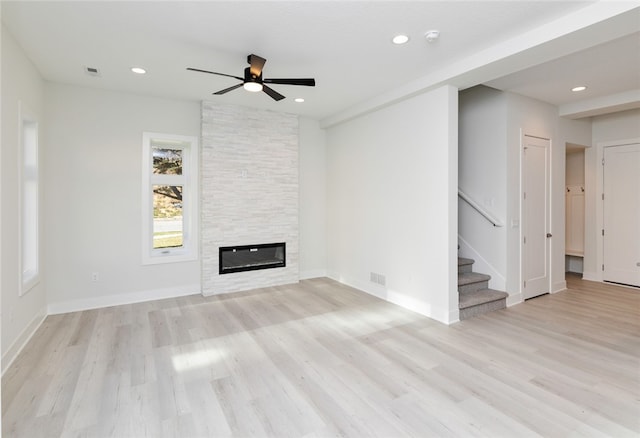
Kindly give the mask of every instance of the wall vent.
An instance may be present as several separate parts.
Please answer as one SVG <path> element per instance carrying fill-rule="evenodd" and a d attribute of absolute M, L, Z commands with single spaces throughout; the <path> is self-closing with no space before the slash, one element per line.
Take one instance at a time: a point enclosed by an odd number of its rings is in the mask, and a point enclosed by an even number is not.
<path fill-rule="evenodd" d="M 101 76 L 100 72 L 98 68 L 94 67 L 85 66 L 84 69 L 86 74 L 92 76 Z"/>

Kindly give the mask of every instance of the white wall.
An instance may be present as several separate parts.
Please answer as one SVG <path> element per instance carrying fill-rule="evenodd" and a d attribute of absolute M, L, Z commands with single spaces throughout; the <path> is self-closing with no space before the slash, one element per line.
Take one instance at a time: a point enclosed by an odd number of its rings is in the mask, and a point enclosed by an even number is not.
<path fill-rule="evenodd" d="M 560 141 L 564 141 L 566 143 L 571 143 L 574 145 L 586 147 L 591 147 L 592 143 L 592 127 L 590 118 L 578 119 L 571 119 L 563 117 L 559 117 L 559 129 Z"/>
<path fill-rule="evenodd" d="M 565 225 L 564 215 L 565 159 L 566 151 L 565 142 L 560 137 L 558 111 L 555 106 L 513 93 L 508 93 L 508 129 L 509 155 L 507 168 L 509 185 L 508 186 L 509 208 L 508 225 L 508 290 L 521 292 L 520 255 L 522 250 L 520 226 L 513 226 L 514 219 L 521 223 L 520 210 L 521 189 L 520 184 L 521 143 L 522 135 L 527 135 L 551 139 L 551 231 L 553 237 L 551 241 L 551 265 L 550 292 L 556 292 L 566 288 L 564 259 Z"/>
<path fill-rule="evenodd" d="M 1 244 L 0 247 L 0 353 L 2 353 L 2 319 L 2 276 L 3 266 L 2 262 L 3 261 Z M 3 197 L 0 195 L 0 243 L 3 239 L 2 224 L 2 213 Z M 0 25 L 0 53 L 4 52 L 2 45 L 2 35 L 4 31 L 4 27 Z M 2 168 L 2 151 L 4 147 L 0 148 L 0 180 L 1 182 Z M 2 121 L 0 118 L 0 144 L 4 144 L 2 133 Z M 2 77 L 2 70 L 0 67 L 0 87 L 1 89 Z M 2 364 L 0 360 L 0 370 L 4 371 Z M 2 420 L 0 417 L 0 431 L 2 427 Z M 1 13 L 2 9 L 0 6 L 0 20 L 1 18 Z M 0 392 L 0 406 L 1 404 L 1 390 Z M 0 91 L 0 96 L 5 94 Z M 0 102 L 0 108 L 4 105 Z M 2 64 L 1 60 L 0 64 Z"/>
<path fill-rule="evenodd" d="M 640 137 L 640 109 L 636 109 L 605 115 L 592 117 L 592 144 L 595 145 L 600 142 L 605 142 L 629 139 Z"/>
<path fill-rule="evenodd" d="M 301 279 L 327 276 L 327 268 L 326 191 L 326 138 L 325 131 L 320 128 L 319 122 L 308 118 L 299 117 L 299 202 L 300 206 L 299 221 L 299 243 L 300 247 L 299 262 L 300 275 Z"/>
<path fill-rule="evenodd" d="M 553 236 L 551 246 L 551 292 L 557 292 L 565 288 L 565 170 L 566 143 L 590 145 L 590 121 L 561 119 L 555 106 L 513 93 L 502 92 L 484 87 L 476 87 L 461 93 L 460 114 L 460 186 L 488 210 L 504 220 L 505 228 L 494 229 L 461 201 L 460 214 L 461 255 L 481 260 L 477 265 L 478 271 L 488 273 L 505 282 L 504 288 L 510 295 L 507 304 L 513 304 L 521 301 L 521 232 L 520 227 L 521 189 L 520 185 L 521 149 L 522 134 L 551 139 L 551 232 Z M 492 278 L 492 287 L 499 283 Z"/>
<path fill-rule="evenodd" d="M 20 236 L 18 231 L 19 221 L 19 104 L 26 106 L 38 119 L 40 127 L 40 164 L 42 168 L 46 158 L 46 141 L 41 134 L 45 125 L 44 108 L 44 83 L 36 69 L 26 57 L 11 35 L 2 27 L 1 47 L 2 59 L 1 87 L 2 121 L 2 146 L 1 189 L 2 207 L 1 240 L 1 264 L 2 354 L 2 370 L 4 371 L 23 344 L 31 335 L 45 316 L 46 308 L 45 282 L 47 277 L 47 272 L 41 258 L 41 282 L 20 298 L 19 294 L 19 248 Z M 41 198 L 49 192 L 45 184 L 41 184 Z M 40 245 L 41 255 L 46 245 L 41 234 Z M 41 214 L 41 224 L 45 216 Z"/>
<path fill-rule="evenodd" d="M 46 187 L 50 187 L 46 197 L 48 244 L 45 262 L 53 272 L 48 281 L 48 303 L 52 313 L 200 292 L 200 261 L 161 265 L 141 265 L 140 247 L 141 231 L 141 148 L 143 131 L 200 136 L 200 103 L 156 98 L 48 83 L 46 87 L 46 114 L 50 121 L 47 131 L 47 160 L 44 167 Z M 314 120 L 301 118 L 300 123 L 300 268 L 303 278 L 326 275 L 325 176 L 325 157 L 324 132 Z M 91 272 L 99 272 L 100 282 L 91 282 Z"/>
<path fill-rule="evenodd" d="M 0 358 L 2 357 L 2 315 L 2 276 L 3 269 L 2 256 L 3 251 L 0 243 Z M 2 212 L 3 198 L 0 192 L 0 242 L 3 240 L 2 235 L 3 235 L 2 228 Z M 0 23 L 0 54 L 4 51 L 2 48 L 2 35 L 4 32 L 4 28 Z M 0 146 L 0 181 L 1 183 L 2 167 L 2 151 L 4 148 Z M 4 144 L 2 133 L 2 127 L 3 123 L 0 117 L 0 144 Z M 5 94 L 1 92 L 2 79 L 2 69 L 0 68 L 0 97 Z M 0 371 L 4 370 L 1 359 L 0 360 Z M 0 18 L 1 20 L 2 10 L 0 6 Z M 0 110 L 3 105 L 0 101 Z M 1 390 L 0 392 L 0 405 L 1 403 Z M 0 417 L 0 431 L 1 429 L 1 419 Z M 2 62 L 0 60 L 0 67 Z M 0 115 L 1 117 L 1 110 Z"/>
<path fill-rule="evenodd" d="M 507 128 L 507 101 L 504 93 L 488 87 L 478 86 L 466 90 L 460 93 L 459 112 L 459 178 L 458 182 L 459 188 L 487 211 L 506 225 L 507 209 Z M 459 256 L 474 259 L 474 271 L 489 274 L 491 278 L 489 285 L 493 289 L 506 290 L 507 263 L 506 253 L 507 235 L 506 227 L 495 227 L 466 202 L 460 199 L 458 220 L 460 245 Z"/>
<path fill-rule="evenodd" d="M 601 162 L 603 155 L 602 143 L 640 138 L 640 108 L 596 117 L 592 118 L 592 142 L 594 146 L 585 150 L 585 188 L 587 195 L 585 201 L 585 239 L 584 272 L 583 278 L 595 281 L 602 281 L 602 276 L 601 266 L 602 262 L 601 218 L 602 210 L 601 197 L 602 189 L 602 167 Z"/>
<path fill-rule="evenodd" d="M 198 102 L 178 101 L 48 83 L 46 87 L 46 164 L 44 168 L 44 180 L 47 191 L 45 206 L 46 218 L 46 244 L 45 263 L 48 269 L 47 294 L 50 312 L 55 313 L 164 297 L 198 293 L 200 289 L 200 261 L 143 266 L 141 262 L 141 210 L 142 136 L 144 131 L 195 136 L 200 136 L 200 106 Z M 99 282 L 91 282 L 93 272 L 99 273 Z"/>
<path fill-rule="evenodd" d="M 589 121 L 563 119 L 558 116 L 558 109 L 553 105 L 509 92 L 510 100 L 509 108 L 510 126 L 510 144 L 517 145 L 520 141 L 520 133 L 551 139 L 551 232 L 553 236 L 551 242 L 551 292 L 557 292 L 566 289 L 565 272 L 565 196 L 566 144 L 571 143 L 588 145 L 590 126 Z M 511 261 L 511 254 L 520 253 L 521 240 L 514 228 L 509 228 L 512 233 L 509 239 L 511 243 L 508 257 Z M 515 153 L 509 161 L 508 167 L 512 173 L 518 168 L 520 160 L 519 147 L 513 147 L 509 150 Z M 510 193 L 511 204 L 514 208 L 519 205 L 520 189 L 510 184 Z M 511 266 L 511 272 L 515 272 L 515 266 Z M 521 283 L 518 276 L 518 288 Z M 515 216 L 515 209 L 511 214 Z"/>
<path fill-rule="evenodd" d="M 329 275 L 333 278 L 448 324 L 458 319 L 456 261 L 457 225 L 457 90 L 451 87 L 443 87 L 333 127 L 327 131 L 327 231 L 328 235 L 327 262 Z M 385 286 L 371 281 L 371 272 L 385 276 Z"/>
<path fill-rule="evenodd" d="M 571 186 L 584 185 L 585 177 L 585 171 L 584 150 L 571 152 L 566 154 L 566 185 Z"/>

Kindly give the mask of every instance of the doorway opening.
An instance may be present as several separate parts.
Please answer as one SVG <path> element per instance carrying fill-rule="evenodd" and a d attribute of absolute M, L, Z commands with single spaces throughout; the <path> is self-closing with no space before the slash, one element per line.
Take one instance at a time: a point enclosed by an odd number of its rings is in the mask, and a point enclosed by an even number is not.
<path fill-rule="evenodd" d="M 584 269 L 585 216 L 585 201 L 586 197 L 585 186 L 585 152 L 586 146 L 570 143 L 566 143 L 565 179 L 565 273 L 573 273 L 582 276 Z"/>

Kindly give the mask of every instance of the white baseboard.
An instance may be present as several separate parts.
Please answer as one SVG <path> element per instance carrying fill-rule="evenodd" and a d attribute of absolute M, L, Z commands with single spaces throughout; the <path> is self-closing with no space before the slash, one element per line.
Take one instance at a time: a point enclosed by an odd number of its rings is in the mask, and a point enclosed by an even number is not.
<path fill-rule="evenodd" d="M 2 368 L 1 372 L 3 376 L 5 372 L 13 362 L 24 347 L 30 340 L 38 329 L 42 324 L 47 316 L 45 307 L 32 320 L 19 335 L 13 343 L 2 356 Z"/>
<path fill-rule="evenodd" d="M 588 271 L 584 271 L 582 275 L 582 279 L 585 280 L 597 282 L 601 282 L 602 280 L 598 274 L 597 272 Z"/>
<path fill-rule="evenodd" d="M 447 325 L 459 321 L 459 312 L 457 309 L 451 312 L 447 309 L 443 309 L 435 308 L 428 303 L 416 299 L 401 292 L 388 289 L 382 286 L 372 284 L 370 285 L 363 282 L 348 278 L 329 272 L 326 276 L 338 282 L 354 288 L 366 293 L 414 312 Z"/>
<path fill-rule="evenodd" d="M 509 295 L 507 298 L 506 303 L 507 307 L 510 307 L 517 304 L 524 302 L 523 296 L 522 293 L 514 293 L 516 294 Z"/>
<path fill-rule="evenodd" d="M 327 277 L 327 273 L 326 269 L 315 269 L 311 270 L 301 271 L 299 274 L 299 279 L 302 280 L 316 278 Z"/>
<path fill-rule="evenodd" d="M 614 286 L 629 288 L 637 290 L 639 286 L 628 285 L 624 284 L 614 283 L 605 281 L 601 276 L 593 273 L 585 272 L 584 271 L 582 279 L 584 280 L 607 284 L 616 285 Z"/>
<path fill-rule="evenodd" d="M 460 318 L 459 316 L 460 312 L 459 309 L 455 309 L 449 312 L 448 321 L 450 321 L 446 324 L 450 325 L 454 323 L 460 322 Z"/>
<path fill-rule="evenodd" d="M 327 272 L 327 277 L 342 284 L 352 287 L 361 291 L 369 294 L 386 301 L 386 289 L 382 286 L 372 284 L 368 285 L 355 279 L 347 278 L 334 272 Z"/>
<path fill-rule="evenodd" d="M 50 303 L 47 309 L 50 315 L 66 313 L 87 310 L 149 301 L 163 299 L 199 294 L 201 293 L 201 284 L 193 284 L 177 287 L 139 291 L 129 293 L 79 299 Z"/>
<path fill-rule="evenodd" d="M 567 285 L 566 281 L 562 281 L 560 282 L 554 283 L 552 287 L 551 293 L 557 293 L 559 292 L 567 289 Z"/>

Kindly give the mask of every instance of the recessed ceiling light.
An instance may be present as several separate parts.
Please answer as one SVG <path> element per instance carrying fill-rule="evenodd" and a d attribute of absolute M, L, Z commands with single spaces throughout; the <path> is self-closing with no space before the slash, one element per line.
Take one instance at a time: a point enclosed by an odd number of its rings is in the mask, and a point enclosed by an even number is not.
<path fill-rule="evenodd" d="M 585 86 L 579 86 L 572 88 L 572 91 L 575 92 L 583 91 L 587 89 L 587 87 Z"/>
<path fill-rule="evenodd" d="M 409 41 L 409 37 L 408 36 L 403 34 L 400 34 L 393 37 L 392 42 L 397 45 L 399 45 L 407 43 Z"/>
<path fill-rule="evenodd" d="M 424 36 L 427 42 L 432 43 L 438 40 L 440 32 L 437 30 L 431 30 L 427 32 L 426 32 Z"/>
<path fill-rule="evenodd" d="M 131 70 L 133 73 L 140 74 L 145 74 L 146 72 L 147 71 L 143 68 L 139 67 L 132 67 Z"/>
<path fill-rule="evenodd" d="M 298 103 L 301 103 L 305 101 L 305 99 L 303 98 L 295 98 L 294 101 Z"/>

